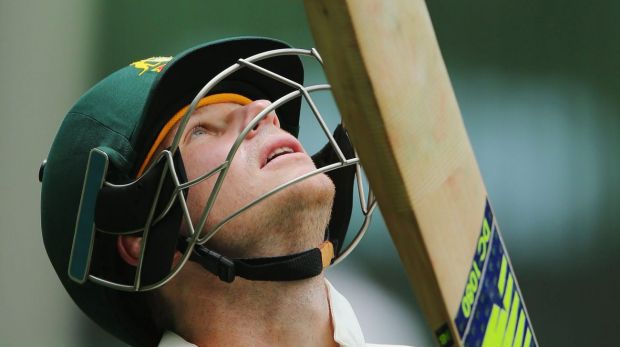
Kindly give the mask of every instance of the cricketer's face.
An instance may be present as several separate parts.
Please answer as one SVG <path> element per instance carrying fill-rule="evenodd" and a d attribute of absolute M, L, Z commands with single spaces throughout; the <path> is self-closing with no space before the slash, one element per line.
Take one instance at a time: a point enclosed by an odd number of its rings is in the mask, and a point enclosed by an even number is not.
<path fill-rule="evenodd" d="M 334 192 L 333 182 L 325 175 L 320 173 L 271 196 L 233 219 L 208 242 L 210 247 L 230 257 L 250 257 L 279 255 L 302 251 L 316 246 L 323 241 L 324 230 L 329 220 Z M 273 111 L 267 115 L 247 134 L 236 153 L 208 219 L 204 231 L 263 194 L 280 185 L 316 169 L 314 164 L 297 139 L 281 128 L 277 115 Z M 192 180 L 214 169 L 223 163 L 236 139 L 252 119 L 271 103 L 265 100 L 258 100 L 244 106 L 233 103 L 219 103 L 202 107 L 194 111 L 183 131 L 179 146 L 181 151 L 188 179 Z M 188 196 L 188 206 L 195 226 L 218 178 L 214 176 L 190 188 Z"/>

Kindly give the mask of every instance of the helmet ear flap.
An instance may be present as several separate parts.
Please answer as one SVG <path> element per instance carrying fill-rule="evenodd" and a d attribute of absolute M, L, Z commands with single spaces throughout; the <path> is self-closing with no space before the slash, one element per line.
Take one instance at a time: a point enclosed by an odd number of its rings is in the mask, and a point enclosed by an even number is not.
<path fill-rule="evenodd" d="M 99 278 L 112 279 L 141 287 L 158 283 L 170 274 L 179 235 L 183 212 L 179 199 L 186 199 L 186 192 L 176 190 L 175 178 L 171 175 L 175 175 L 180 184 L 187 181 L 180 151 L 176 151 L 173 158 L 174 170 L 169 167 L 170 161 L 164 157 L 136 181 L 125 185 L 103 184 L 97 195 L 94 214 L 95 242 L 101 245 L 95 245 L 92 273 Z M 128 235 L 142 238 L 143 246 L 142 262 L 138 258 L 137 262 L 129 262 L 121 260 L 117 244 L 118 235 Z M 153 208 L 155 209 L 149 230 L 145 232 L 147 222 Z M 140 269 L 140 284 L 133 283 L 135 272 Z M 107 263 L 118 264 L 126 269 L 122 271 Z M 157 193 L 161 181 L 164 174 L 161 190 Z M 99 261 L 98 256 L 109 261 Z M 119 277 L 119 272 L 125 274 Z"/>
<path fill-rule="evenodd" d="M 326 232 L 325 238 L 331 241 L 334 245 L 336 256 L 340 253 L 345 240 L 346 234 L 350 221 L 352 209 L 354 182 L 356 170 L 354 165 L 350 165 L 339 169 L 326 172 L 334 184 L 336 189 L 330 220 Z M 354 150 L 346 131 L 340 123 L 332 134 L 344 156 L 348 159 L 355 156 Z M 322 149 L 311 157 L 317 167 L 321 167 L 340 161 L 331 143 L 327 143 Z"/>
<path fill-rule="evenodd" d="M 166 170 L 166 175 L 160 196 L 157 202 L 156 215 L 165 208 L 166 203 L 172 198 L 175 200 L 169 212 L 165 214 L 165 217 L 156 224 L 152 225 L 147 237 L 143 237 L 143 243 L 145 238 L 143 265 L 141 271 L 141 286 L 146 285 L 152 285 L 159 282 L 169 275 L 172 268 L 174 256 L 176 250 L 183 213 L 182 207 L 179 201 L 179 195 L 175 196 L 174 183 L 171 170 Z M 181 152 L 177 150 L 174 155 L 173 161 L 176 175 L 180 183 L 185 183 L 187 179 L 181 154 Z M 187 192 L 179 191 L 183 199 L 187 199 Z M 152 189 L 157 189 L 155 185 Z"/>

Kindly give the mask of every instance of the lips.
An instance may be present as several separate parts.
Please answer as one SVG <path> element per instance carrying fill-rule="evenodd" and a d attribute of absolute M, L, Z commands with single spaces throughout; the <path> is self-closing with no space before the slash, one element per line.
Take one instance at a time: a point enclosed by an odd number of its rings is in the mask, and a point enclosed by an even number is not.
<path fill-rule="evenodd" d="M 261 169 L 267 165 L 271 161 L 281 156 L 285 156 L 291 154 L 303 152 L 302 148 L 300 144 L 294 137 L 290 136 L 282 136 L 274 139 L 271 139 L 261 152 L 261 156 L 260 160 L 261 165 Z"/>
<path fill-rule="evenodd" d="M 275 158 L 279 156 L 287 154 L 294 153 L 294 151 L 289 147 L 279 147 L 268 156 L 266 164 L 267 163 L 268 163 Z"/>

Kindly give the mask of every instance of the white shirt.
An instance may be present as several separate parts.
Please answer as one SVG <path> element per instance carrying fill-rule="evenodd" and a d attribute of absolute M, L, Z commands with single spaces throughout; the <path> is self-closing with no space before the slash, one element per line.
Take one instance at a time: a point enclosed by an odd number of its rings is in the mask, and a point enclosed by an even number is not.
<path fill-rule="evenodd" d="M 348 300 L 333 287 L 329 281 L 325 280 L 327 288 L 328 296 L 334 331 L 334 340 L 342 347 L 405 347 L 407 346 L 386 345 L 372 344 L 366 343 L 357 318 Z M 171 331 L 166 331 L 163 335 L 158 347 L 196 347 L 196 345 L 190 343 Z"/>

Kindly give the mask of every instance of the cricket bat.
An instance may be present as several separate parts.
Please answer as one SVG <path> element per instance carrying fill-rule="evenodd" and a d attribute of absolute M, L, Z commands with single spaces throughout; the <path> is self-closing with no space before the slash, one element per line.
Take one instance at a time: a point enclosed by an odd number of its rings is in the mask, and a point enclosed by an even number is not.
<path fill-rule="evenodd" d="M 311 28 L 344 123 L 356 148 L 391 235 L 429 325 L 433 329 L 438 346 L 534 346 L 538 344 L 487 194 L 436 39 L 425 0 L 306 0 L 305 5 Z"/>

